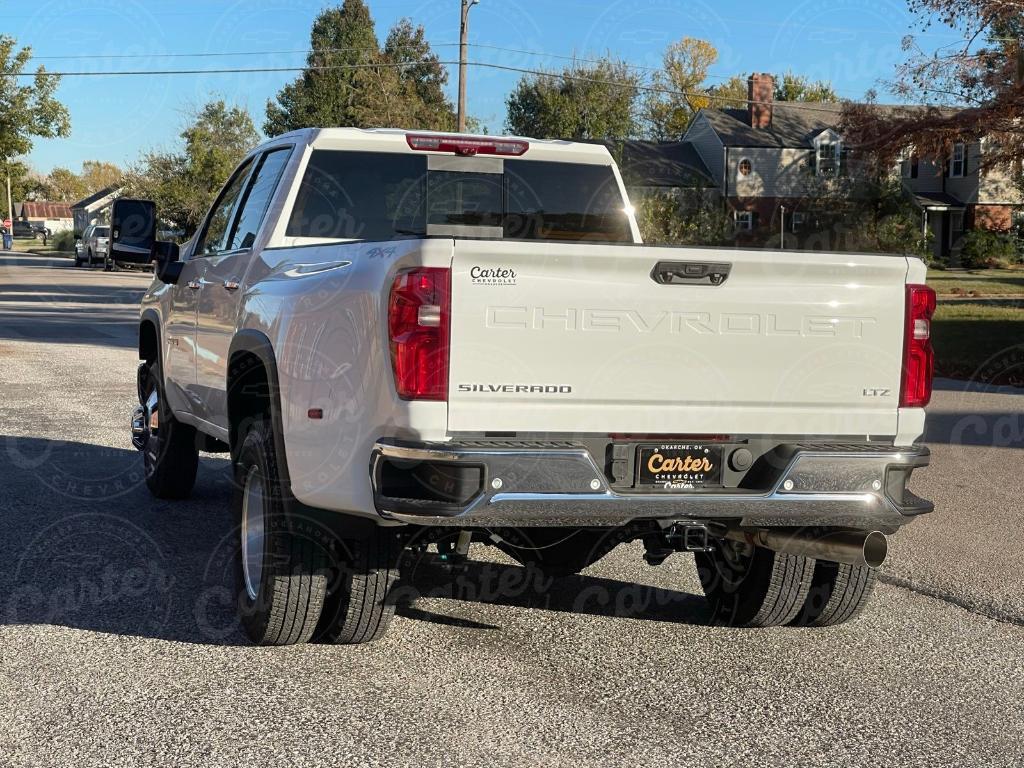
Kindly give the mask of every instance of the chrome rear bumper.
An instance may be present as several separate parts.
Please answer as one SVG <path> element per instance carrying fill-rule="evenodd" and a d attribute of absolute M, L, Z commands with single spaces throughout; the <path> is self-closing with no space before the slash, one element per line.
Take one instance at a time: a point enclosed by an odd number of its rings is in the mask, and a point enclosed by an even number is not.
<path fill-rule="evenodd" d="M 786 458 L 764 488 L 732 488 L 683 492 L 643 491 L 615 487 L 587 449 L 567 443 L 502 447 L 438 444 L 412 445 L 381 441 L 375 445 L 370 464 L 376 507 L 382 518 L 429 526 L 614 526 L 641 519 L 731 519 L 745 526 L 831 526 L 893 531 L 919 514 L 932 511 L 933 505 L 905 489 L 912 470 L 929 464 L 929 450 L 923 446 L 900 449 L 873 444 L 832 446 L 807 444 L 787 446 Z M 388 472 L 427 467 L 416 480 L 425 486 L 450 484 L 453 473 L 468 468 L 473 479 L 465 498 L 445 502 L 389 496 L 382 478 L 386 463 Z"/>

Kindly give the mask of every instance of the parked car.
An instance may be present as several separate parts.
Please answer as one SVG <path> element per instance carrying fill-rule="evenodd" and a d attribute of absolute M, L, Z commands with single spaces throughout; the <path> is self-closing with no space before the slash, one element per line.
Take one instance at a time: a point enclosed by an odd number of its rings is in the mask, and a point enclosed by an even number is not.
<path fill-rule="evenodd" d="M 50 232 L 44 225 L 23 220 L 14 220 L 12 223 L 13 237 L 20 239 L 44 239 L 44 241 L 49 237 Z"/>
<path fill-rule="evenodd" d="M 850 620 L 866 605 L 890 535 L 934 507 L 906 488 L 912 473 L 930 461 L 921 442 L 932 382 L 930 323 L 935 301 L 922 260 L 909 256 L 644 246 L 622 181 L 606 148 L 592 144 L 385 130 L 307 129 L 270 140 L 249 154 L 221 190 L 196 237 L 182 246 L 154 243 L 157 213 L 150 202 L 124 199 L 114 202 L 115 258 L 142 262 L 159 253 L 156 278 L 141 303 L 137 408 L 132 415 L 132 443 L 142 451 L 146 484 L 157 498 L 187 498 L 195 482 L 199 450 L 229 453 L 235 472 L 233 507 L 239 521 L 236 563 L 239 616 L 254 643 L 287 644 L 320 638 L 355 644 L 381 637 L 396 606 L 390 594 L 403 553 L 458 564 L 475 541 L 553 577 L 577 573 L 621 544 L 639 540 L 652 567 L 676 553 L 694 553 L 713 622 L 733 626 L 834 625 Z"/>
<path fill-rule="evenodd" d="M 76 253 L 75 260 L 75 267 L 80 266 L 84 263 L 90 267 L 95 262 L 106 264 L 108 252 L 109 226 L 92 224 L 88 226 L 84 232 L 80 241 L 76 241 L 75 248 Z"/>

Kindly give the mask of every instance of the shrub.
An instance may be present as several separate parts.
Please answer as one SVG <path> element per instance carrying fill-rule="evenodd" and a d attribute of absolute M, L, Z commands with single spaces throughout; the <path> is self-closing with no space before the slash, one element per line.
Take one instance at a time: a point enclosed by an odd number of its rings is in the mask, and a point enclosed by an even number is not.
<path fill-rule="evenodd" d="M 962 266 L 973 269 L 1006 267 L 1018 259 L 1018 246 L 1016 240 L 1012 235 L 983 229 L 976 229 L 968 232 L 964 235 L 963 245 L 960 256 Z"/>
<path fill-rule="evenodd" d="M 652 193 L 638 197 L 635 202 L 637 210 L 637 221 L 644 243 L 662 245 L 723 245 L 731 241 L 733 236 L 733 226 L 731 218 L 718 205 L 708 202 L 699 190 L 690 190 L 677 193 Z"/>
<path fill-rule="evenodd" d="M 54 249 L 60 251 L 74 251 L 75 236 L 72 230 L 63 230 L 54 234 L 51 240 Z"/>

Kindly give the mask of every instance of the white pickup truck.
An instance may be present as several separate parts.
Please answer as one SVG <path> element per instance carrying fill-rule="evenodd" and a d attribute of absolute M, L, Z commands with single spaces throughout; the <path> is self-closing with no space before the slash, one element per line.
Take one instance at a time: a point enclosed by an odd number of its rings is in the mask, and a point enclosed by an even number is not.
<path fill-rule="evenodd" d="M 180 247 L 155 241 L 156 212 L 149 201 L 118 200 L 112 217 L 111 256 L 121 262 L 156 260 L 156 278 L 141 304 L 139 406 L 132 417 L 133 443 L 143 451 L 148 487 L 159 498 L 185 498 L 193 488 L 199 451 L 230 452 L 237 488 L 239 608 L 248 635 L 259 644 L 288 644 L 318 638 L 355 644 L 381 636 L 395 608 L 392 588 L 404 550 L 458 561 L 474 542 L 495 546 L 516 560 L 554 576 L 577 573 L 620 544 L 640 540 L 652 566 L 675 552 L 694 552 L 713 622 L 738 626 L 832 625 L 853 617 L 867 601 L 890 534 L 933 506 L 906 488 L 913 469 L 929 463 L 920 439 L 931 389 L 930 320 L 935 301 L 922 261 L 905 256 L 643 246 L 617 167 L 604 147 L 561 141 L 341 128 L 304 130 L 280 136 L 253 150 L 228 180 L 195 238 Z"/>

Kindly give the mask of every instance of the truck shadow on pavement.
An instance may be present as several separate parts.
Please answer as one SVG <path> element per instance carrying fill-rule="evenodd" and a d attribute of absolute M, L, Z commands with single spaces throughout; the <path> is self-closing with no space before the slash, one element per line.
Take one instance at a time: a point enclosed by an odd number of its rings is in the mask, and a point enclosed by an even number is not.
<path fill-rule="evenodd" d="M 449 625 L 491 629 L 499 627 L 441 613 L 427 608 L 435 599 L 612 618 L 624 618 L 696 625 L 706 625 L 711 618 L 707 603 L 703 597 L 690 593 L 584 574 L 554 579 L 534 568 L 471 560 L 462 567 L 451 569 L 436 566 L 418 567 L 415 583 L 400 581 L 395 591 L 398 615 L 413 619 Z"/>
<path fill-rule="evenodd" d="M 235 556 L 238 545 L 237 527 L 230 510 L 231 485 L 228 460 L 204 456 L 192 498 L 173 502 L 154 499 L 145 486 L 139 454 L 134 450 L 33 437 L 0 435 L 0 625 L 52 625 L 105 633 L 213 645 L 247 645 L 236 618 Z M 470 562 L 465 570 L 453 575 L 429 566 L 417 567 L 415 591 L 400 583 L 395 594 L 400 616 L 472 628 L 493 628 L 488 624 L 443 616 L 433 599 L 424 607 L 420 598 L 445 597 L 455 601 L 595 615 L 700 624 L 705 602 L 694 595 L 587 575 L 552 581 L 521 567 L 488 562 Z"/>
<path fill-rule="evenodd" d="M 89 444 L 27 437 L 0 436 L 0 506 L 4 536 L 0 540 L 0 623 L 5 625 L 46 624 L 116 634 L 200 643 L 244 644 L 234 612 L 233 535 L 229 505 L 231 488 L 226 460 L 203 457 L 194 494 L 188 501 L 170 502 L 153 499 L 144 483 L 141 459 L 136 451 Z"/>

